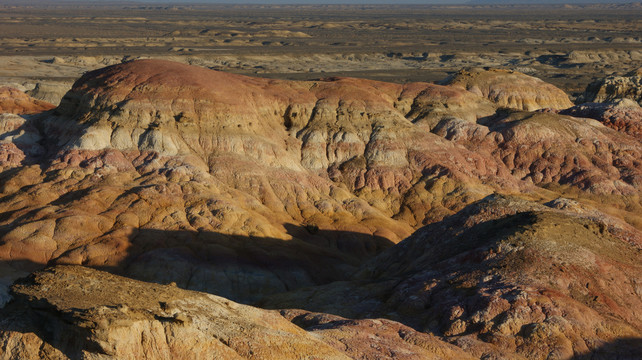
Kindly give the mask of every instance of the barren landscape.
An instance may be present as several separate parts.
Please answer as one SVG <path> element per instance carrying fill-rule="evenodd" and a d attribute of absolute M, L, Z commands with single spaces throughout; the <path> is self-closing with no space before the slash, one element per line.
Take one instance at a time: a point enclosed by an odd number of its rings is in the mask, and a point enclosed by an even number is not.
<path fill-rule="evenodd" d="M 1 80 L 6 83 L 22 84 L 30 91 L 39 81 L 53 85 L 43 87 L 41 98 L 48 90 L 60 97 L 83 72 L 137 57 L 162 58 L 220 70 L 275 78 L 305 80 L 331 76 L 350 76 L 395 82 L 424 81 L 440 81 L 450 73 L 471 66 L 514 69 L 540 78 L 562 88 L 575 98 L 590 81 L 610 75 L 622 75 L 638 68 L 642 57 L 642 25 L 639 19 L 642 5 L 636 4 L 568 6 L 335 6 L 263 6 L 199 5 L 185 6 L 135 5 L 109 6 L 101 5 L 57 6 L 45 5 L 0 7 Z"/>
<path fill-rule="evenodd" d="M 0 4 L 0 234 L 0 359 L 640 359 L 642 350 L 642 4 L 609 5 L 307 6 L 181 5 L 75 3 L 55 4 Z"/>

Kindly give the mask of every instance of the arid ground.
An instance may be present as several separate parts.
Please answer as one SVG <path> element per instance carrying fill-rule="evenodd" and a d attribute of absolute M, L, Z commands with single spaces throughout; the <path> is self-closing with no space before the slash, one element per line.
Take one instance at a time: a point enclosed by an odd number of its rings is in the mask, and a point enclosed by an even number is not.
<path fill-rule="evenodd" d="M 642 58 L 641 5 L 541 6 L 203 6 L 74 5 L 70 6 L 35 5 L 31 6 L 0 6 L 0 81 L 32 88 L 39 82 L 69 88 L 72 82 L 85 71 L 139 57 L 164 58 L 231 72 L 286 79 L 312 79 L 331 76 L 351 76 L 395 82 L 440 81 L 454 71 L 471 66 L 513 69 L 537 77 L 561 87 L 573 97 L 581 93 L 590 81 L 609 75 L 622 75 L 638 67 Z"/>
<path fill-rule="evenodd" d="M 0 7 L 0 359 L 390 359 L 579 360 L 642 359 L 642 5 L 528 6 L 172 6 L 77 2 L 53 6 L 44 1 Z"/>

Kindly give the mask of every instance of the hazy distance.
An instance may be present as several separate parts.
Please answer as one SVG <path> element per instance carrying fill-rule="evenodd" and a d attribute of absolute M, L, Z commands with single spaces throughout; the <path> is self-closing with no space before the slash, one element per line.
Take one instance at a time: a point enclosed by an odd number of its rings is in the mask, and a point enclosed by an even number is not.
<path fill-rule="evenodd" d="M 406 4 L 421 5 L 442 4 L 440 5 L 455 4 L 580 4 L 603 3 L 634 3 L 637 1 L 621 0 L 519 0 L 403 0 L 399 1 L 385 0 L 278 0 L 244 0 L 240 1 L 228 0 L 109 0 L 105 1 L 97 0 L 41 0 L 34 3 L 47 4 L 78 2 L 123 3 L 145 3 L 186 4 L 255 4 L 259 5 L 266 4 L 304 4 L 308 5 L 321 4 L 395 4 L 401 5 Z M 0 0 L 0 4 L 7 3 L 22 3 L 21 1 L 13 0 Z"/>

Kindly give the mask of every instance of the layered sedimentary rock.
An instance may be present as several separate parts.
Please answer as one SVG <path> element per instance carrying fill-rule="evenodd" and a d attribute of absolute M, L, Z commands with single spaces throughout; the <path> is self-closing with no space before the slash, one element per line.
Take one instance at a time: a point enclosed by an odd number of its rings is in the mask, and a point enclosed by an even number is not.
<path fill-rule="evenodd" d="M 493 192 L 539 191 L 534 185 L 568 185 L 598 194 L 637 195 L 640 178 L 640 145 L 591 120 L 559 116 L 553 113 L 497 112 L 490 101 L 458 87 L 418 83 L 403 85 L 342 78 L 315 82 L 295 82 L 249 78 L 166 61 L 143 60 L 108 67 L 83 76 L 54 111 L 35 118 L 14 117 L 13 132 L 3 135 L 12 151 L 5 151 L 3 167 L 15 169 L 2 175 L 4 225 L 0 253 L 4 259 L 24 261 L 19 266 L 27 270 L 49 262 L 107 267 L 147 280 L 166 282 L 251 302 L 266 294 L 342 279 L 362 261 L 409 235 L 415 227 L 436 221 Z M 640 207 L 627 201 L 631 210 Z"/>
<path fill-rule="evenodd" d="M 637 139 L 607 128 L 595 120 L 556 115 L 550 112 L 499 112 L 496 116 L 483 119 L 479 124 L 462 126 L 461 122 L 456 120 L 444 120 L 435 132 L 482 154 L 500 160 L 510 170 L 512 175 L 540 186 L 556 185 L 569 185 L 596 194 L 630 195 L 639 193 L 642 182 L 642 165 L 639 160 L 642 155 L 642 147 Z M 487 136 L 479 136 L 487 131 Z"/>
<path fill-rule="evenodd" d="M 25 114 L 30 114 L 39 113 L 54 108 L 55 106 L 44 101 L 33 99 L 21 91 L 10 87 L 0 87 L 0 113 Z"/>
<path fill-rule="evenodd" d="M 0 249 L 3 258 L 26 260 L 35 265 L 50 262 L 108 267 L 146 280 L 175 281 L 182 286 L 250 301 L 270 293 L 344 278 L 359 262 L 409 235 L 414 227 L 433 218 L 439 218 L 492 191 L 493 186 L 519 188 L 519 181 L 502 179 L 499 164 L 427 131 L 430 123 L 448 115 L 448 108 L 472 121 L 495 112 L 491 103 L 466 91 L 430 84 L 399 85 L 352 79 L 332 79 L 320 82 L 291 82 L 248 78 L 165 61 L 136 61 L 88 73 L 78 81 L 53 113 L 29 121 L 28 125 L 35 130 L 33 140 L 18 147 L 20 164 L 40 164 L 20 167 L 16 161 L 2 164 L 19 172 L 6 173 L 2 193 L 9 195 L 1 208 L 7 216 Z M 38 153 L 25 151 L 28 146 L 44 148 Z M 433 189 L 431 196 L 425 196 L 427 187 Z M 415 124 L 403 115 L 412 114 Z"/>
<path fill-rule="evenodd" d="M 631 72 L 623 76 L 610 76 L 596 81 L 588 85 L 584 94 L 578 99 L 582 102 L 612 102 L 619 99 L 630 99 L 642 105 L 642 68 Z"/>
<path fill-rule="evenodd" d="M 46 105 L 26 116 L 27 108 L 0 117 L 0 301 L 9 301 L 5 285 L 29 272 L 54 264 L 83 265 L 147 281 L 201 291 L 246 303 L 262 303 L 282 310 L 284 316 L 307 331 L 298 334 L 320 340 L 329 355 L 359 358 L 464 358 L 459 348 L 477 358 L 563 358 L 603 350 L 608 341 L 624 341 L 620 347 L 629 352 L 629 339 L 640 338 L 639 256 L 640 252 L 642 160 L 635 107 L 609 104 L 572 107 L 554 87 L 524 75 L 502 71 L 463 71 L 447 85 L 412 83 L 403 85 L 348 78 L 296 82 L 253 78 L 163 61 L 145 60 L 120 64 L 85 74 L 53 111 Z M 99 295 L 80 306 L 79 318 L 63 306 L 64 293 L 46 294 L 40 282 L 63 288 L 81 274 L 91 279 L 103 276 L 76 267 L 57 267 L 13 288 L 14 301 L 6 305 L 29 314 L 41 314 L 40 303 L 53 315 L 47 320 L 95 340 L 64 345 L 39 328 L 38 320 L 21 329 L 15 316 L 1 330 L 7 354 L 40 352 L 72 357 L 70 351 L 94 352 L 96 342 L 115 355 L 149 347 L 112 340 L 111 324 L 96 335 L 83 326 L 86 314 L 108 314 L 111 319 L 130 319 L 111 308 L 101 310 Z M 151 338 L 163 339 L 159 326 L 173 333 L 178 325 L 167 325 L 153 300 L 131 315 Z M 168 289 L 109 277 L 125 289 Z M 171 333 L 157 349 L 192 354 L 171 344 Z M 37 103 L 15 91 L 6 103 Z M 221 306 L 209 297 L 196 313 Z M 192 330 L 197 338 L 216 336 L 209 329 Z M 261 312 L 253 312 L 247 328 L 253 328 Z M 125 338 L 137 336 L 114 329 Z M 225 343 L 241 356 L 251 356 Z M 326 311 L 345 318 L 309 311 Z M 202 323 L 217 321 L 206 316 Z"/>
<path fill-rule="evenodd" d="M 519 110 L 526 110 L 531 111 L 545 108 L 560 109 L 565 109 L 573 105 L 566 94 L 560 89 L 537 78 L 514 71 L 497 69 L 488 70 L 475 68 L 460 71 L 445 81 L 446 84 L 462 87 L 470 91 L 487 98 L 499 106 Z"/>

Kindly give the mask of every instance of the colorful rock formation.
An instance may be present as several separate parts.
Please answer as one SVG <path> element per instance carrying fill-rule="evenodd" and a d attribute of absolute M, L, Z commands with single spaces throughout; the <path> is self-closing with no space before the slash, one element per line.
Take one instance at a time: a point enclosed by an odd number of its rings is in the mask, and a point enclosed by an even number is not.
<path fill-rule="evenodd" d="M 146 354 L 151 358 L 197 357 L 206 352 L 252 358 L 322 357 L 383 358 L 567 358 L 601 351 L 614 356 L 635 355 L 635 340 L 641 337 L 640 253 L 642 158 L 637 109 L 624 103 L 573 106 L 561 90 L 527 75 L 501 70 L 466 70 L 455 75 L 444 85 L 413 83 L 403 85 L 347 78 L 300 82 L 253 78 L 165 61 L 138 60 L 90 72 L 78 80 L 55 109 L 9 89 L 0 106 L 0 206 L 0 302 L 8 304 L 0 332 L 6 357 L 118 357 Z M 213 296 L 106 275 L 85 266 L 157 284 L 167 284 L 282 310 L 281 314 L 245 307 Z M 18 277 L 54 264 L 11 287 Z M 200 345 L 177 343 L 186 336 Z"/>

